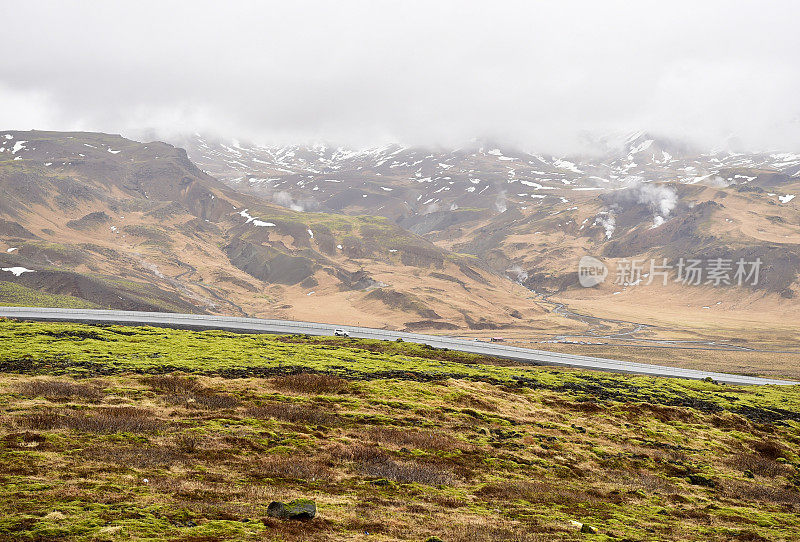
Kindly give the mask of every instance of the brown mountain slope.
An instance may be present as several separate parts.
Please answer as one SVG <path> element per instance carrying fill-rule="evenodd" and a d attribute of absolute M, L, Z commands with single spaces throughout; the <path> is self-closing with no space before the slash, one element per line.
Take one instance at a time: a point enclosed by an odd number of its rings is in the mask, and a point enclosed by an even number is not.
<path fill-rule="evenodd" d="M 530 300 L 526 290 L 488 267 L 478 258 L 452 253 L 381 218 L 297 212 L 234 191 L 191 164 L 184 151 L 164 143 L 139 143 L 108 134 L 0 131 L 4 150 L 0 156 L 0 269 L 0 302 L 15 304 L 49 304 L 66 299 L 110 308 L 204 312 L 291 318 L 416 329 L 489 329 L 541 327 L 546 312 Z"/>

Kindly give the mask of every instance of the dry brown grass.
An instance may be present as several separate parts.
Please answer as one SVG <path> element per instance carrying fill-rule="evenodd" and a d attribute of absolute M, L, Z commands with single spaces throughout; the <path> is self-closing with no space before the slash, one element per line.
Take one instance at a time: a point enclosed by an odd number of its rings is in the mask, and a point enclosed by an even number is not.
<path fill-rule="evenodd" d="M 448 541 L 459 542 L 553 542 L 555 533 L 539 533 L 529 532 L 530 528 L 520 525 L 512 527 L 498 527 L 481 523 L 453 525 L 446 528 Z M 578 536 L 570 537 L 562 531 L 559 535 L 558 540 L 579 540 Z"/>
<path fill-rule="evenodd" d="M 111 445 L 93 446 L 80 452 L 87 453 L 96 461 L 121 468 L 131 468 L 146 469 L 172 467 L 183 464 L 189 461 L 186 453 L 178 448 L 165 446 L 127 446 L 119 445 Z"/>
<path fill-rule="evenodd" d="M 754 442 L 752 446 L 754 451 L 759 454 L 763 458 L 773 460 L 777 459 L 780 457 L 786 457 L 787 453 L 787 450 L 785 446 L 772 440 L 762 440 L 764 441 Z"/>
<path fill-rule="evenodd" d="M 299 373 L 272 378 L 271 382 L 274 387 L 280 390 L 313 395 L 328 394 L 339 394 L 352 393 L 355 389 L 354 385 L 350 382 L 340 377 L 333 375 L 310 373 Z"/>
<path fill-rule="evenodd" d="M 415 430 L 400 429 L 388 427 L 372 427 L 367 433 L 367 437 L 374 442 L 393 445 L 403 447 L 445 451 L 474 449 L 474 446 L 456 439 L 442 432 L 423 431 Z"/>
<path fill-rule="evenodd" d="M 308 406 L 299 404 L 287 403 L 265 403 L 265 404 L 247 409 L 247 415 L 259 419 L 267 419 L 271 418 L 292 423 L 299 423 L 315 425 L 324 425 L 329 426 L 336 425 L 342 421 L 337 415 L 325 410 L 320 406 Z"/>
<path fill-rule="evenodd" d="M 232 395 L 215 393 L 209 390 L 203 390 L 199 393 L 177 394 L 164 396 L 164 400 L 169 404 L 174 405 L 179 405 L 194 409 L 200 409 L 212 411 L 220 410 L 233 409 L 237 407 L 240 403 L 239 399 Z"/>
<path fill-rule="evenodd" d="M 271 518 L 262 518 L 262 522 L 266 529 L 266 540 L 289 540 L 293 541 L 322 540 L 335 540 L 335 532 L 337 528 L 336 524 L 328 519 L 317 517 L 312 520 L 303 522 L 287 522 L 278 520 Z"/>
<path fill-rule="evenodd" d="M 88 384 L 78 383 L 72 381 L 49 379 L 33 379 L 28 381 L 18 382 L 15 387 L 19 393 L 27 396 L 36 397 L 42 397 L 52 401 L 67 401 L 71 399 L 81 399 L 89 401 L 98 401 L 104 396 L 103 391 L 97 387 Z"/>
<path fill-rule="evenodd" d="M 794 469 L 787 465 L 778 462 L 773 459 L 764 457 L 760 455 L 743 452 L 734 455 L 726 460 L 727 465 L 741 472 L 749 471 L 755 475 L 767 477 L 773 477 L 789 475 Z"/>
<path fill-rule="evenodd" d="M 236 408 L 240 403 L 239 399 L 232 395 L 218 392 L 202 384 L 197 378 L 176 374 L 150 376 L 140 379 L 147 385 L 161 394 L 164 401 L 172 405 L 180 405 L 188 408 L 208 410 L 220 410 Z"/>
<path fill-rule="evenodd" d="M 482 497 L 494 500 L 510 501 L 522 500 L 532 503 L 553 503 L 565 505 L 575 505 L 581 503 L 588 503 L 607 502 L 614 499 L 600 494 L 595 490 L 577 489 L 567 487 L 564 483 L 552 482 L 528 481 L 516 481 L 489 483 L 475 493 Z"/>
<path fill-rule="evenodd" d="M 611 472 L 610 479 L 615 483 L 630 489 L 643 491 L 649 494 L 666 494 L 675 492 L 677 488 L 675 483 L 668 480 L 663 477 L 648 472 L 632 471 Z"/>
<path fill-rule="evenodd" d="M 334 478 L 334 473 L 321 459 L 296 456 L 292 457 L 280 456 L 267 456 L 259 460 L 251 475 L 261 478 L 288 479 L 286 480 L 305 481 L 330 480 Z"/>
<path fill-rule="evenodd" d="M 90 415 L 82 412 L 66 413 L 52 409 L 48 409 L 17 417 L 16 421 L 19 425 L 35 430 L 65 429 L 85 432 L 102 433 L 128 432 L 137 433 L 148 433 L 163 430 L 168 425 L 165 421 L 155 418 L 149 410 L 134 407 L 125 406 L 121 407 L 103 407 L 95 409 Z"/>
<path fill-rule="evenodd" d="M 371 478 L 386 479 L 401 483 L 418 483 L 428 485 L 452 485 L 455 480 L 454 474 L 448 469 L 419 463 L 411 461 L 397 461 L 384 456 L 361 461 L 357 464 L 357 469 L 361 475 Z"/>
<path fill-rule="evenodd" d="M 783 487 L 778 487 L 771 485 L 767 485 L 755 480 L 747 482 L 732 480 L 724 482 L 721 492 L 728 499 L 745 500 L 760 503 L 771 503 L 790 506 L 794 510 L 800 512 L 800 492 L 797 488 Z"/>
<path fill-rule="evenodd" d="M 328 453 L 332 458 L 344 461 L 367 461 L 388 458 L 388 453 L 375 445 L 365 445 L 361 444 L 347 445 L 340 443 L 335 443 L 328 448 Z"/>
<path fill-rule="evenodd" d="M 178 374 L 170 374 L 168 375 L 158 375 L 143 377 L 142 382 L 148 385 L 153 389 L 166 394 L 183 395 L 194 393 L 204 388 L 196 378 L 185 376 Z"/>

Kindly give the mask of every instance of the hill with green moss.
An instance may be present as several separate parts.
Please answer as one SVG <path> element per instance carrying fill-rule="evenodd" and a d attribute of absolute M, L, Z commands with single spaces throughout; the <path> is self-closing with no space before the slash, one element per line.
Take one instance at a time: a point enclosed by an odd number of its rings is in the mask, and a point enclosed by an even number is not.
<path fill-rule="evenodd" d="M 432 536 L 445 541 L 546 540 L 792 540 L 800 536 L 800 390 L 795 387 L 746 387 L 522 366 L 473 355 L 398 342 L 182 331 L 165 329 L 1 321 L 0 326 L 0 417 L 0 540 L 425 540 Z M 316 518 L 306 521 L 279 520 L 267 514 L 269 503 L 311 498 L 317 506 Z"/>

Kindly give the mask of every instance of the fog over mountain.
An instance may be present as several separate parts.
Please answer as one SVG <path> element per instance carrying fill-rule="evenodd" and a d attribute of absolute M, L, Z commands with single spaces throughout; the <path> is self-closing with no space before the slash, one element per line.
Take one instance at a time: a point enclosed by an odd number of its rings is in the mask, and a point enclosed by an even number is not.
<path fill-rule="evenodd" d="M 131 137 L 169 137 L 184 133 L 220 134 L 265 143 L 328 141 L 355 146 L 386 143 L 455 145 L 478 136 L 545 152 L 568 153 L 586 149 L 587 137 L 641 129 L 708 147 L 796 150 L 800 142 L 800 70 L 798 66 L 800 4 L 796 2 L 633 2 L 486 3 L 468 2 L 243 2 L 178 4 L 169 2 L 70 3 L 58 2 L 19 3 L 2 0 L 3 10 L 14 22 L 4 26 L 5 55 L 0 56 L 0 116 L 4 127 L 119 132 Z"/>

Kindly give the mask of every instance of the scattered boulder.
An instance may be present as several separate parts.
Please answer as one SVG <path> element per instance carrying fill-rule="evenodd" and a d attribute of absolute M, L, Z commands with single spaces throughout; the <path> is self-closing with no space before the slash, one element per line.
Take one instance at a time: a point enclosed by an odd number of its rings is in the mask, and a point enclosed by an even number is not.
<path fill-rule="evenodd" d="M 309 520 L 314 518 L 316 514 L 316 505 L 314 501 L 309 499 L 296 499 L 288 503 L 284 503 L 276 501 L 271 502 L 268 507 L 267 512 L 269 516 L 280 519 L 301 520 Z"/>
<path fill-rule="evenodd" d="M 580 533 L 587 534 L 597 534 L 598 530 L 594 527 L 588 524 L 583 523 L 585 524 L 582 524 L 580 529 Z"/>

